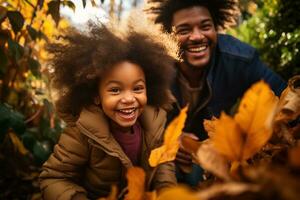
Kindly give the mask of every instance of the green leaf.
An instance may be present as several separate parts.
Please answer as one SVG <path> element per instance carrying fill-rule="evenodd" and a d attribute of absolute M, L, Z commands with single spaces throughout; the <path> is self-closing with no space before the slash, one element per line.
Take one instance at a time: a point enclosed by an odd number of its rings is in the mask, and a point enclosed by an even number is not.
<path fill-rule="evenodd" d="M 53 145 L 50 141 L 46 140 L 44 141 L 36 141 L 36 142 L 33 147 L 33 153 L 36 160 L 39 164 L 41 164 L 46 161 L 52 152 L 53 146 Z"/>
<path fill-rule="evenodd" d="M 20 12 L 16 11 L 8 11 L 7 14 L 9 20 L 11 25 L 12 25 L 12 28 L 15 34 L 17 34 L 22 28 L 24 24 L 24 18 Z"/>
<path fill-rule="evenodd" d="M 24 53 L 24 48 L 16 42 L 12 40 L 9 37 L 8 41 L 8 45 L 9 53 L 15 60 L 16 61 L 17 61 L 21 59 Z"/>
<path fill-rule="evenodd" d="M 65 1 L 64 0 L 63 5 L 68 7 L 72 9 L 74 13 L 76 9 L 76 8 L 75 4 L 71 1 Z"/>
<path fill-rule="evenodd" d="M 6 68 L 8 61 L 7 57 L 3 49 L 1 47 L 0 49 L 0 72 L 1 74 L 5 74 L 6 70 Z"/>
<path fill-rule="evenodd" d="M 60 0 L 52 0 L 52 1 L 48 3 L 48 9 L 47 14 L 50 14 L 54 20 L 57 26 L 60 20 Z"/>
<path fill-rule="evenodd" d="M 28 131 L 25 132 L 21 137 L 22 141 L 24 145 L 29 151 L 33 152 L 33 148 L 35 143 L 36 143 L 36 139 L 37 140 L 32 132 L 28 130 Z"/>
<path fill-rule="evenodd" d="M 24 120 L 24 116 L 20 113 L 11 109 L 8 105 L 2 104 L 0 104 L 0 135 L 1 137 L 7 132 L 9 128 L 12 128 L 17 134 L 22 135 L 25 131 L 26 128 Z"/>
<path fill-rule="evenodd" d="M 7 9 L 1 6 L 0 7 L 0 24 L 4 21 L 7 15 Z"/>
<path fill-rule="evenodd" d="M 32 58 L 29 58 L 28 60 L 29 68 L 32 73 L 35 77 L 40 77 L 41 73 L 40 72 L 40 63 L 36 60 Z"/>
<path fill-rule="evenodd" d="M 87 7 L 86 6 L 86 0 L 82 0 L 83 8 Z"/>
<path fill-rule="evenodd" d="M 32 40 L 34 40 L 39 37 L 39 32 L 37 32 L 34 28 L 29 25 L 27 25 L 26 28 Z"/>
<path fill-rule="evenodd" d="M 9 30 L 7 29 L 3 29 L 1 30 L 0 28 L 0 46 L 4 46 L 8 39 L 11 38 L 11 34 Z"/>

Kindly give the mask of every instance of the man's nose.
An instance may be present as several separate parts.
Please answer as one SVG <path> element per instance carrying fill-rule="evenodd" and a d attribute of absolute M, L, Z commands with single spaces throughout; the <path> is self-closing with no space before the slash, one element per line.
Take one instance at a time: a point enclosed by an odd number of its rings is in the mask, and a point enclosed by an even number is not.
<path fill-rule="evenodd" d="M 197 27 L 193 28 L 193 29 L 189 37 L 189 41 L 190 40 L 194 41 L 201 40 L 205 37 L 204 36 L 201 31 L 198 27 Z"/>

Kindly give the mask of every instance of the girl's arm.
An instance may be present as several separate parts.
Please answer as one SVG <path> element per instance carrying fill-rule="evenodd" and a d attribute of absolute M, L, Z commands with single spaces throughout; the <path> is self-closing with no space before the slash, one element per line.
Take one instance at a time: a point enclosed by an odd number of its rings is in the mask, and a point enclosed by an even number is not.
<path fill-rule="evenodd" d="M 44 163 L 40 177 L 40 186 L 42 193 L 43 199 L 48 200 L 69 200 L 78 198 L 83 199 L 87 199 L 86 195 L 86 191 L 80 184 L 81 171 L 83 172 L 82 168 L 87 161 L 88 157 L 88 150 L 87 139 L 79 132 L 77 128 L 73 126 L 74 127 L 67 127 L 61 135 L 58 144 L 55 145 L 54 151 L 47 161 Z"/>

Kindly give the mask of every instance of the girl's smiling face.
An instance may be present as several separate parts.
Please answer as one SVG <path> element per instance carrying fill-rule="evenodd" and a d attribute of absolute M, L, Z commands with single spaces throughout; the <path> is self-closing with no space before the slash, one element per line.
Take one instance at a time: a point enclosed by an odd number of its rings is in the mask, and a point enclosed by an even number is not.
<path fill-rule="evenodd" d="M 111 120 L 111 124 L 112 128 L 124 131 L 129 131 L 136 122 L 137 118 L 142 114 L 143 109 L 147 102 L 146 89 L 146 84 L 145 75 L 141 67 L 137 65 L 127 61 L 123 61 L 113 66 L 112 69 L 103 74 L 102 78 L 99 83 L 99 95 L 101 104 L 103 111 Z"/>

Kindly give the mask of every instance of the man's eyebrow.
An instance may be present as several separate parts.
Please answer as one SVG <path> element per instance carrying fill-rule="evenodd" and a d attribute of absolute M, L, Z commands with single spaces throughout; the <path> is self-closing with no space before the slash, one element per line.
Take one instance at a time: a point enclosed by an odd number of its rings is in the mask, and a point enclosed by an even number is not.
<path fill-rule="evenodd" d="M 213 20 L 208 18 L 209 19 L 202 20 L 201 23 L 212 22 L 213 22 Z"/>

